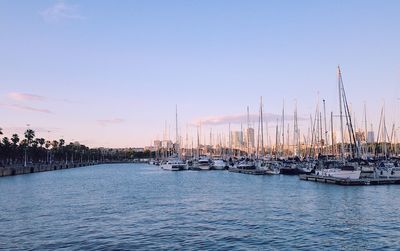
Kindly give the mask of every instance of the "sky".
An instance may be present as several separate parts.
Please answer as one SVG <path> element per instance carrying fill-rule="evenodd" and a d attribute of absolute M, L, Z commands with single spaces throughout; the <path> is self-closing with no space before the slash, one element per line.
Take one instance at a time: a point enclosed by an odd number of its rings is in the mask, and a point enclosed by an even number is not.
<path fill-rule="evenodd" d="M 7 137 L 16 132 L 20 134 L 29 127 L 34 129 L 39 137 L 77 141 L 90 146 L 125 147 L 150 145 L 153 140 L 162 138 L 166 122 L 168 131 L 174 130 L 176 104 L 178 108 L 179 131 L 182 135 L 187 130 L 192 134 L 196 129 L 195 125 L 201 122 L 204 129 L 226 130 L 230 121 L 234 129 L 240 127 L 240 119 L 246 124 L 245 113 L 248 105 L 253 118 L 258 113 L 260 96 L 264 99 L 264 110 L 272 121 L 280 114 L 284 102 L 286 114 L 292 114 L 296 103 L 300 118 L 308 119 L 315 111 L 317 100 L 325 99 L 327 112 L 338 113 L 337 66 L 341 67 L 347 96 L 358 126 L 362 125 L 364 102 L 367 108 L 367 120 L 377 129 L 381 107 L 385 106 L 388 127 L 393 123 L 400 124 L 400 1 L 287 1 L 283 0 L 275 1 L 185 1 L 94 1 L 52 0 L 24 1 L 0 0 L 0 125 Z"/>

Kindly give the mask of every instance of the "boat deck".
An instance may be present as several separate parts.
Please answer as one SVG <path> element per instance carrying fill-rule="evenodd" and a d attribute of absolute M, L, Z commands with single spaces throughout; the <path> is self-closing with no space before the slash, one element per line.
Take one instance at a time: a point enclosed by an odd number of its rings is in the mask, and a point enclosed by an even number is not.
<path fill-rule="evenodd" d="M 310 181 L 340 185 L 345 186 L 354 186 L 375 185 L 382 185 L 395 184 L 400 185 L 400 178 L 364 178 L 355 180 L 331 177 L 325 177 L 313 175 L 301 175 L 299 176 L 300 180 Z"/>

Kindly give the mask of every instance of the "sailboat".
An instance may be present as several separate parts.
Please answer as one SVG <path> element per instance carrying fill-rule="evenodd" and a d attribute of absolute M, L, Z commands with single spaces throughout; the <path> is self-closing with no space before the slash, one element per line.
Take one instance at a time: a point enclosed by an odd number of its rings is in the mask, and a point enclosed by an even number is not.
<path fill-rule="evenodd" d="M 164 170 L 175 171 L 179 171 L 187 169 L 187 167 L 186 163 L 182 160 L 180 158 L 180 148 L 178 132 L 178 118 L 177 105 L 176 108 L 176 141 L 174 149 L 176 153 L 177 154 L 175 154 L 171 156 L 161 164 L 161 168 Z"/>
<path fill-rule="evenodd" d="M 350 140 L 349 148 L 351 157 L 359 157 L 359 149 L 357 145 L 357 141 L 355 140 L 355 136 L 352 124 L 351 116 L 348 105 L 343 83 L 340 67 L 338 65 L 338 82 L 339 100 L 339 104 L 341 132 L 341 160 L 340 164 L 332 168 L 328 168 L 324 165 L 322 169 L 316 170 L 316 175 L 321 176 L 340 178 L 347 179 L 359 179 L 361 172 L 357 165 L 350 165 L 346 163 L 344 149 L 344 134 L 343 117 L 345 117 Z M 345 113 L 343 116 L 343 110 L 344 109 Z"/>

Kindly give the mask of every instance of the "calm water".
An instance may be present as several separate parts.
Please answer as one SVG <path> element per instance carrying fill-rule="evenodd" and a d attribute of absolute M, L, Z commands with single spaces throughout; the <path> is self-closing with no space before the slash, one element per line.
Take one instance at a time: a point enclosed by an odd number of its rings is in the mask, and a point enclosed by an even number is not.
<path fill-rule="evenodd" d="M 169 172 L 150 165 L 116 164 L 0 178 L 0 249 L 13 250 L 30 249 L 39 250 L 54 249 L 77 250 L 189 249 L 193 250 L 304 249 L 362 250 L 369 249 L 400 249 L 400 186 L 344 187 L 301 181 L 297 177 L 281 176 L 251 176 L 220 171 L 198 172 Z"/>

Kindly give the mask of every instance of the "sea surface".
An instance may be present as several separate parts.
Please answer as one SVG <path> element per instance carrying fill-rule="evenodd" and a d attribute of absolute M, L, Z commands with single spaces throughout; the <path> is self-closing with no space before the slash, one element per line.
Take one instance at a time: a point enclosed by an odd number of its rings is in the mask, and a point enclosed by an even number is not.
<path fill-rule="evenodd" d="M 142 164 L 112 164 L 0 178 L 0 249 L 7 250 L 232 250 L 365 250 L 400 249 L 400 186 L 381 186 L 347 187 L 303 181 L 296 176 L 253 176 L 222 171 L 191 171 L 177 172 L 163 171 L 159 167 Z"/>

